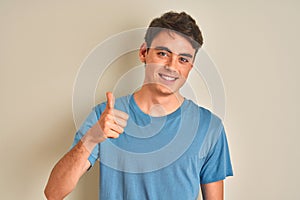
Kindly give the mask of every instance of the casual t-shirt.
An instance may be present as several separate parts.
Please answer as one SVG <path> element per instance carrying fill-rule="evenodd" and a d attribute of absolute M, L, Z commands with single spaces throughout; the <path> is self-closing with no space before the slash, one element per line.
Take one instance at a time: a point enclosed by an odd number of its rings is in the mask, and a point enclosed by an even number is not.
<path fill-rule="evenodd" d="M 116 139 L 108 139 L 103 142 L 98 144 L 90 155 L 89 160 L 92 166 L 99 158 L 100 162 L 100 189 L 99 198 L 102 200 L 142 200 L 147 199 L 151 200 L 166 199 L 188 200 L 197 198 L 199 191 L 199 184 L 204 184 L 222 180 L 233 174 L 225 131 L 220 119 L 208 110 L 198 106 L 190 100 L 185 99 L 181 106 L 171 114 L 161 117 L 153 117 L 143 112 L 136 103 L 132 95 L 128 95 L 115 100 L 115 109 L 121 110 L 129 115 L 128 121 L 123 133 Z M 106 106 L 106 102 L 96 106 L 90 114 L 77 132 L 74 140 L 73 147 L 80 139 L 99 119 Z"/>

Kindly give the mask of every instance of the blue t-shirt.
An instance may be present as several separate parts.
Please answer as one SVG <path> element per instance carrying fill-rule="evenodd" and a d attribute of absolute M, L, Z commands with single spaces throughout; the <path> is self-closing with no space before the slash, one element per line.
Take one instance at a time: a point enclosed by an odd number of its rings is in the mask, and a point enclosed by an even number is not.
<path fill-rule="evenodd" d="M 167 116 L 159 117 L 153 117 L 144 113 L 137 105 L 132 95 L 128 95 L 115 100 L 115 109 L 121 110 L 129 115 L 128 121 L 123 133 L 116 139 L 108 139 L 103 142 L 98 144 L 90 155 L 89 160 L 93 165 L 98 158 L 100 161 L 100 186 L 101 190 L 99 196 L 101 200 L 143 200 L 174 199 L 183 200 L 196 199 L 199 192 L 199 184 L 204 184 L 222 180 L 229 176 L 233 175 L 226 136 L 221 120 L 206 109 L 198 106 L 190 100 L 185 99 L 181 106 L 175 111 Z M 74 140 L 73 147 L 80 139 L 99 119 L 106 106 L 106 102 L 96 106 L 90 114 L 77 132 Z"/>

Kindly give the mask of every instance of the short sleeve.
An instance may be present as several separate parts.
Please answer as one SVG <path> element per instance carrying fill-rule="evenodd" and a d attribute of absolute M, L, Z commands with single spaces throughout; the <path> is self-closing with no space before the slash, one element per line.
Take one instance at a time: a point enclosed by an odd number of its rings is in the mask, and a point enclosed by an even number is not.
<path fill-rule="evenodd" d="M 224 180 L 227 176 L 233 176 L 233 172 L 231 162 L 229 151 L 228 144 L 224 128 L 222 128 L 221 133 L 215 144 L 215 145 L 210 151 L 204 159 L 204 163 L 200 172 L 200 180 L 201 184 L 205 184 L 218 181 L 220 180 Z"/>
<path fill-rule="evenodd" d="M 85 120 L 78 130 L 77 131 L 72 145 L 71 148 L 73 148 L 80 140 L 93 125 L 97 123 L 100 117 L 99 111 L 98 113 L 97 111 L 97 107 L 95 107 Z M 88 159 L 92 166 L 94 165 L 96 161 L 99 157 L 99 143 L 93 150 Z"/>

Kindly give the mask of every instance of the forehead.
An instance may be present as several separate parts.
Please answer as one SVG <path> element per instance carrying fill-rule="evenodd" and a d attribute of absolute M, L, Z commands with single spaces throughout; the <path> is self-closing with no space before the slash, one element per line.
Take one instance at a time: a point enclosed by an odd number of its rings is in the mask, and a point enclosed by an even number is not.
<path fill-rule="evenodd" d="M 195 51 L 190 42 L 184 37 L 172 31 L 162 31 L 156 35 L 153 40 L 151 44 L 151 48 L 154 48 L 160 46 L 166 47 L 176 54 L 180 54 L 187 53 L 193 55 L 194 55 Z"/>

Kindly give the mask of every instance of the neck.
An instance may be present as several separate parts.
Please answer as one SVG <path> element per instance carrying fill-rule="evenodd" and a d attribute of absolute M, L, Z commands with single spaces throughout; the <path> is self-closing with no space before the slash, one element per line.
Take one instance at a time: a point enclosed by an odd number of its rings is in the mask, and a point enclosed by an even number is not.
<path fill-rule="evenodd" d="M 141 110 L 145 113 L 155 117 L 168 115 L 169 114 L 175 111 L 180 107 L 184 100 L 183 96 L 178 92 L 169 94 L 157 93 L 155 93 L 145 86 L 144 85 L 141 89 L 134 93 L 134 97 L 135 101 Z"/>

